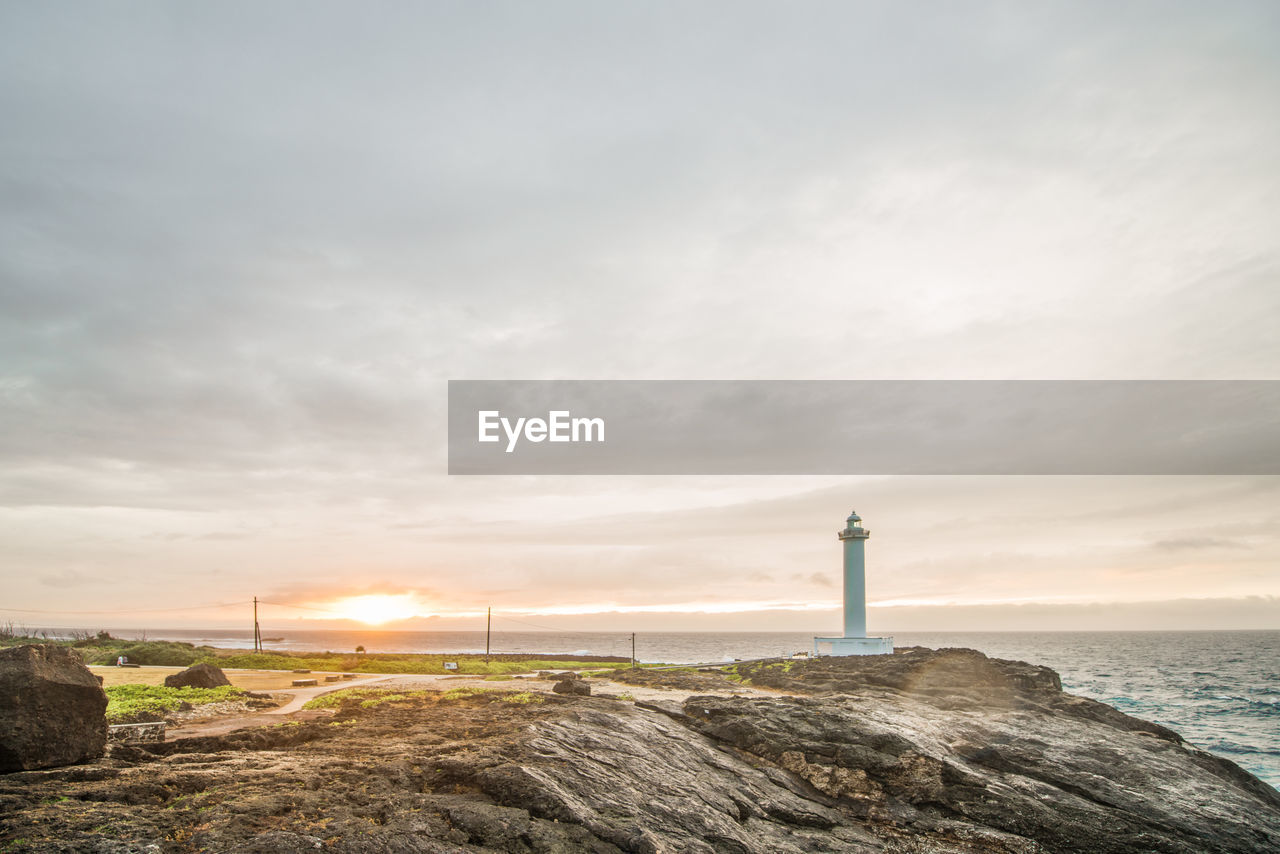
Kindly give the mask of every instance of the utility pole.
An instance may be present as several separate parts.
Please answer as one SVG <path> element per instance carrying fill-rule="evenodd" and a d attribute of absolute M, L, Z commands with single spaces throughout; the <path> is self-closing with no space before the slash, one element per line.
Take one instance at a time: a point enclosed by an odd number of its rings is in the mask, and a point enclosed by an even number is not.
<path fill-rule="evenodd" d="M 254 607 L 254 649 L 256 653 L 261 653 L 262 649 L 260 629 L 258 619 L 258 599 L 255 595 L 253 603 Z"/>
<path fill-rule="evenodd" d="M 631 635 L 631 668 L 634 669 L 636 668 L 636 664 L 635 641 L 636 636 L 634 632 Z"/>
<path fill-rule="evenodd" d="M 491 625 L 491 605 L 487 610 L 486 637 L 486 645 L 485 662 L 488 666 L 490 659 L 490 647 Z"/>

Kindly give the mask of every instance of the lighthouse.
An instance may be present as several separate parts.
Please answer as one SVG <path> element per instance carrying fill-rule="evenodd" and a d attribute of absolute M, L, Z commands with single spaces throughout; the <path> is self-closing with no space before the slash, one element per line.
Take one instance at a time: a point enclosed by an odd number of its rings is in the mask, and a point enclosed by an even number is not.
<path fill-rule="evenodd" d="M 893 637 L 868 637 L 866 632 L 865 571 L 865 544 L 871 532 L 862 527 L 862 518 L 852 511 L 847 519 L 845 528 L 837 532 L 843 551 L 843 607 L 844 633 L 842 637 L 814 637 L 814 654 L 839 656 L 889 654 L 893 653 Z"/>

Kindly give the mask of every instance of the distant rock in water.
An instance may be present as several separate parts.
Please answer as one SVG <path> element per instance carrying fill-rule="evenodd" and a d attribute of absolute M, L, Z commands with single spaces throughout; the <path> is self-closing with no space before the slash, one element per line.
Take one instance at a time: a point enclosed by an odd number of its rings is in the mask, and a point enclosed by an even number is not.
<path fill-rule="evenodd" d="M 192 666 L 181 672 L 167 676 L 164 680 L 165 687 L 182 688 L 180 687 L 211 688 L 226 686 L 231 684 L 221 669 L 216 666 L 205 663 L 201 663 Z"/>
<path fill-rule="evenodd" d="M 97 679 L 68 647 L 51 644 L 18 646 L 0 651 L 0 772 L 39 769 L 79 763 L 95 759 L 104 753 L 107 740 L 105 713 L 107 698 Z"/>

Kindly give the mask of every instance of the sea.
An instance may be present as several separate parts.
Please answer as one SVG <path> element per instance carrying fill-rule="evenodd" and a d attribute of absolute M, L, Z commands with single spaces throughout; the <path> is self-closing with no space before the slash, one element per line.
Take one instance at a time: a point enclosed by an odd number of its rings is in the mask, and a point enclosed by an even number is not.
<path fill-rule="evenodd" d="M 1158 632 L 1128 631 L 1124 632 L 904 632 L 895 635 L 895 646 L 962 647 L 977 649 L 992 657 L 1019 660 L 1050 667 L 1060 674 L 1065 691 L 1105 702 L 1131 715 L 1167 726 L 1197 745 L 1229 759 L 1275 787 L 1280 788 L 1280 631 L 1200 631 Z M 642 662 L 705 663 L 788 655 L 812 648 L 812 634 L 784 632 L 733 633 L 711 632 L 636 633 L 635 656 Z M 370 653 L 484 653 L 485 632 L 287 631 L 263 643 L 266 649 L 351 652 L 360 644 Z M 632 634 L 596 632 L 494 632 L 489 640 L 494 653 L 631 656 Z M 176 640 L 227 648 L 252 648 L 252 634 L 247 630 L 147 630 L 148 639 Z M 120 630 L 117 637 L 130 638 L 129 630 Z"/>

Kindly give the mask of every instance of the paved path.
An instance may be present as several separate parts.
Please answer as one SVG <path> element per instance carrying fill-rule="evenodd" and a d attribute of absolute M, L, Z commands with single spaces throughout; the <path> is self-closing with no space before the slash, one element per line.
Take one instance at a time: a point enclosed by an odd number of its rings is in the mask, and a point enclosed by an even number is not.
<path fill-rule="evenodd" d="M 289 693 L 293 695 L 291 700 L 284 705 L 264 713 L 270 715 L 283 715 L 299 711 L 306 702 L 318 696 L 328 693 L 349 688 L 369 685 L 395 679 L 395 676 L 379 676 L 336 683 L 327 683 L 307 688 L 292 688 L 287 690 L 279 690 L 270 692 L 276 694 Z"/>

